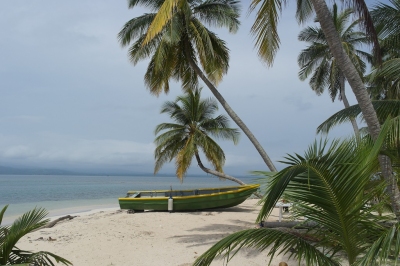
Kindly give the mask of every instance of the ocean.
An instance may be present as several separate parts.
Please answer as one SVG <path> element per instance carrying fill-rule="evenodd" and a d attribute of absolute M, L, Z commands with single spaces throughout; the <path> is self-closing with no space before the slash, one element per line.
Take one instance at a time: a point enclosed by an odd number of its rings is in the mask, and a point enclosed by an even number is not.
<path fill-rule="evenodd" d="M 56 216 L 87 211 L 95 209 L 118 208 L 118 198 L 125 196 L 128 190 L 146 190 L 169 189 L 184 189 L 231 186 L 238 184 L 228 180 L 221 180 L 217 177 L 213 176 L 190 176 L 185 178 L 182 184 L 176 176 L 78 176 L 56 175 L 0 175 L 0 209 L 9 204 L 8 208 L 4 216 L 3 224 L 9 223 L 25 212 L 37 207 L 45 208 L 49 212 L 49 216 Z M 239 177 L 240 180 L 246 183 L 257 183 L 256 177 Z"/>

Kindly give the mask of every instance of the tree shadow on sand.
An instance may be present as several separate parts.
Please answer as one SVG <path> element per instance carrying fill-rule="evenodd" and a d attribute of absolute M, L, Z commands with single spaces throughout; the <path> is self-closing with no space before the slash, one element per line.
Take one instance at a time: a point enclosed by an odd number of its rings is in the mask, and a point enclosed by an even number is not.
<path fill-rule="evenodd" d="M 227 223 L 216 223 L 198 227 L 187 231 L 194 233 L 187 235 L 177 235 L 170 237 L 179 243 L 189 243 L 188 247 L 207 245 L 213 244 L 217 241 L 235 232 L 246 229 L 250 228 L 254 228 L 257 224 L 249 222 L 235 219 L 236 220 L 231 220 Z M 200 232 L 197 234 L 194 232 Z"/>

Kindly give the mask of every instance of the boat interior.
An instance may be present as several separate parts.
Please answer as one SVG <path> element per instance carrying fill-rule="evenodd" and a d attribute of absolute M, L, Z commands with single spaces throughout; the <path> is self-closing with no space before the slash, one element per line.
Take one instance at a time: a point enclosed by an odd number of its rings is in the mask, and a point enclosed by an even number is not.
<path fill-rule="evenodd" d="M 172 197 L 201 195 L 205 195 L 209 194 L 216 193 L 231 191 L 235 191 L 241 188 L 239 187 L 228 187 L 230 188 L 225 188 L 205 189 L 183 190 L 175 190 L 169 191 L 165 190 L 161 191 L 149 191 L 135 192 L 131 192 L 127 193 L 127 198 L 143 198 L 164 197 L 168 197 L 172 196 Z"/>

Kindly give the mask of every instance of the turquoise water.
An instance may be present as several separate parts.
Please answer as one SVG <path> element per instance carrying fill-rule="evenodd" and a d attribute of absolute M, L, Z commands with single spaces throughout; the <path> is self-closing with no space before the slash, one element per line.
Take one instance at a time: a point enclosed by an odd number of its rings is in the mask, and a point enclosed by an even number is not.
<path fill-rule="evenodd" d="M 233 186 L 238 184 L 228 180 L 223 181 L 216 177 L 210 176 L 185 177 L 183 184 L 174 176 L 66 176 L 46 175 L 42 176 L 38 175 L 0 175 L 0 208 L 9 203 L 9 206 L 5 215 L 4 222 L 8 223 L 23 213 L 36 207 L 41 207 L 46 208 L 51 216 L 67 214 L 103 208 L 118 208 L 118 197 L 124 196 L 128 190 L 146 190 L 169 189 L 171 185 L 173 189 L 186 189 L 212 187 Z M 242 177 L 241 180 L 246 183 L 255 183 L 254 177 Z"/>

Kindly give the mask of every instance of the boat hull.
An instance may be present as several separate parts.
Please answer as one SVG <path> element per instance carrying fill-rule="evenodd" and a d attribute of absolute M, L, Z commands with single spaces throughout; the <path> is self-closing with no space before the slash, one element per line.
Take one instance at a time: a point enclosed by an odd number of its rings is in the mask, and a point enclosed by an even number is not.
<path fill-rule="evenodd" d="M 173 211 L 191 211 L 207 209 L 222 208 L 226 208 L 236 206 L 244 201 L 259 188 L 259 185 L 245 185 L 244 186 L 217 188 L 200 189 L 192 190 L 172 191 L 173 205 Z M 171 191 L 165 190 L 160 190 L 158 191 L 128 192 L 128 196 L 124 198 L 119 198 L 119 202 L 121 209 L 127 209 L 137 211 L 149 210 L 164 211 L 168 211 L 168 201 Z M 149 195 L 146 197 L 141 197 L 140 195 Z M 134 195 L 137 194 L 134 198 L 129 195 Z M 158 195 L 165 195 L 163 196 L 156 196 Z"/>

